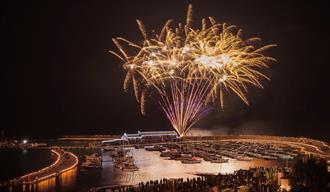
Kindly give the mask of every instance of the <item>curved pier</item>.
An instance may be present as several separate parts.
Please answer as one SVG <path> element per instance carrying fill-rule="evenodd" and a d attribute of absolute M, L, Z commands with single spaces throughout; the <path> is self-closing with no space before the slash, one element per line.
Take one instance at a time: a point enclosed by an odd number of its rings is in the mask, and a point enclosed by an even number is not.
<path fill-rule="evenodd" d="M 44 168 L 37 171 L 33 172 L 12 180 L 11 180 L 3 185 L 11 185 L 30 184 L 37 183 L 44 180 L 54 177 L 63 173 L 76 167 L 78 163 L 78 158 L 74 154 L 70 152 L 66 152 L 62 150 L 51 150 L 51 152 L 55 154 L 57 157 L 56 161 L 52 164 Z"/>

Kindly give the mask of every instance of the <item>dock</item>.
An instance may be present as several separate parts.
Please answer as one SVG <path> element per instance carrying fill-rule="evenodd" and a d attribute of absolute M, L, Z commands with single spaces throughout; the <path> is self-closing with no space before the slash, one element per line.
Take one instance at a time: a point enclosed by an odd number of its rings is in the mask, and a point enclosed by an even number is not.
<path fill-rule="evenodd" d="M 2 183 L 1 185 L 5 186 L 9 186 L 27 184 L 33 184 L 59 175 L 74 168 L 78 165 L 78 160 L 77 156 L 70 152 L 68 152 L 61 150 L 54 150 L 54 149 L 50 151 L 55 154 L 57 157 L 56 161 L 52 164 L 46 167 L 31 173 L 25 175 L 15 179 L 8 181 L 10 182 Z"/>

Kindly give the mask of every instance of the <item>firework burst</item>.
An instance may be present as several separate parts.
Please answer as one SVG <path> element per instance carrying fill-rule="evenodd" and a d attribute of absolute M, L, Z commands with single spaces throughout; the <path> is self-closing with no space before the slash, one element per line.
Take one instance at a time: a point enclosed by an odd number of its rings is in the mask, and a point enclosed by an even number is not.
<path fill-rule="evenodd" d="M 224 91 L 231 91 L 237 95 L 241 100 L 248 104 L 246 95 L 248 86 L 250 85 L 262 88 L 261 79 L 269 79 L 259 70 L 268 67 L 268 63 L 276 60 L 263 54 L 265 50 L 276 45 L 268 45 L 261 47 L 256 47 L 256 42 L 261 40 L 256 37 L 243 40 L 242 35 L 242 30 L 233 25 L 219 24 L 211 17 L 202 20 L 200 29 L 194 29 L 191 27 L 192 19 L 192 6 L 188 5 L 186 25 L 179 24 L 177 27 L 171 27 L 172 20 L 167 21 L 159 34 L 149 36 L 142 21 L 137 20 L 139 28 L 144 39 L 141 45 L 132 42 L 126 39 L 120 37 L 112 40 L 119 50 L 118 54 L 117 52 L 109 51 L 124 62 L 123 66 L 127 73 L 124 82 L 123 89 L 127 90 L 131 81 L 133 85 L 135 96 L 141 107 L 141 112 L 145 115 L 145 103 L 149 94 L 154 90 L 161 96 L 159 102 L 163 110 L 174 128 L 180 136 L 186 135 L 190 128 L 199 120 L 206 105 L 213 104 L 218 104 L 223 108 L 224 101 L 223 96 Z M 129 55 L 124 46 L 129 48 L 129 52 L 134 54 Z"/>

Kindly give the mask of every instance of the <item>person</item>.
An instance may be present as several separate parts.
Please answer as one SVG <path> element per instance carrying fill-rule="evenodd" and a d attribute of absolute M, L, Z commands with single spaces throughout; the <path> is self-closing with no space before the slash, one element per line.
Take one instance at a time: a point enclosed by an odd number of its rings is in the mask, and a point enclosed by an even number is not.
<path fill-rule="evenodd" d="M 210 187 L 208 191 L 211 192 L 219 192 L 219 191 L 217 186 L 213 186 L 211 187 Z"/>

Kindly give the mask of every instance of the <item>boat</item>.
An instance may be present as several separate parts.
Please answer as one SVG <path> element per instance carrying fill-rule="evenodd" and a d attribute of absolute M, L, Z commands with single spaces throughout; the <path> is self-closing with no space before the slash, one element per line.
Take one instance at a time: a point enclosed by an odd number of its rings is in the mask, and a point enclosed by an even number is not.
<path fill-rule="evenodd" d="M 162 151 L 160 156 L 163 157 L 171 157 L 172 153 L 169 151 Z"/>
<path fill-rule="evenodd" d="M 81 163 L 83 164 L 81 166 L 84 168 L 101 168 L 102 166 L 102 164 L 97 162 L 90 161 L 86 161 Z"/>
<path fill-rule="evenodd" d="M 212 158 L 208 156 L 205 156 L 203 157 L 204 161 L 211 161 L 212 159 Z"/>
<path fill-rule="evenodd" d="M 86 161 L 82 162 L 81 167 L 86 168 L 101 168 L 102 166 L 102 156 L 101 158 L 98 154 L 94 153 L 95 154 L 87 155 L 84 156 L 85 160 Z"/>
<path fill-rule="evenodd" d="M 145 147 L 145 150 L 150 151 L 161 151 L 159 152 L 164 151 L 166 150 L 166 148 L 158 145 L 157 145 L 155 145 L 151 147 Z"/>
<path fill-rule="evenodd" d="M 211 159 L 211 163 L 228 163 L 228 159 L 218 158 L 214 158 L 216 159 Z"/>
<path fill-rule="evenodd" d="M 263 157 L 265 160 L 276 160 L 279 158 L 269 155 L 267 155 Z"/>
<path fill-rule="evenodd" d="M 192 155 L 191 154 L 177 153 L 176 154 L 172 154 L 172 155 L 170 159 L 175 160 L 187 160 L 188 158 L 188 160 L 192 158 Z"/>
<path fill-rule="evenodd" d="M 241 155 L 234 158 L 240 161 L 252 161 L 253 159 L 253 158 L 243 155 Z"/>
<path fill-rule="evenodd" d="M 277 153 L 277 156 L 281 159 L 293 159 L 294 157 L 290 155 Z"/>
<path fill-rule="evenodd" d="M 118 166 L 121 170 L 126 171 L 138 171 L 139 169 L 134 163 L 134 162 L 133 158 L 127 158 L 125 161 L 121 162 L 120 163 Z"/>
<path fill-rule="evenodd" d="M 114 164 L 115 168 L 122 168 L 124 165 L 124 163 L 120 161 L 114 161 Z"/>
<path fill-rule="evenodd" d="M 124 171 L 138 171 L 139 169 L 136 165 L 132 164 L 126 164 L 122 167 L 120 168 Z"/>
<path fill-rule="evenodd" d="M 102 161 L 102 158 L 96 153 L 89 155 L 85 155 L 85 159 L 86 161 L 91 160 L 98 160 Z"/>
<path fill-rule="evenodd" d="M 181 163 L 186 164 L 195 164 L 200 163 L 203 161 L 195 157 L 194 157 L 190 159 L 185 159 L 181 161 Z"/>

